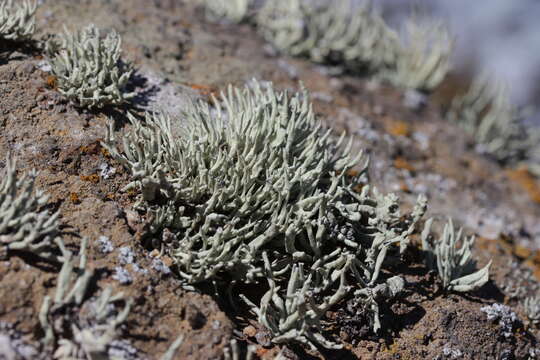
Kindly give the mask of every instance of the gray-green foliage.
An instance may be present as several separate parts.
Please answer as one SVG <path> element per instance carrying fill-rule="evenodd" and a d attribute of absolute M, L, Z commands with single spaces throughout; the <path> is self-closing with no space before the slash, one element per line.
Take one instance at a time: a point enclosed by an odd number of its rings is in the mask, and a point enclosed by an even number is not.
<path fill-rule="evenodd" d="M 344 134 L 337 142 L 315 117 L 306 92 L 292 96 L 255 84 L 253 88 L 230 89 L 218 99 L 214 99 L 215 109 L 200 101 L 189 107 L 182 119 L 174 119 L 162 113 L 148 114 L 143 121 L 130 116 L 133 129 L 122 137 L 122 149 L 117 146 L 111 129 L 103 146 L 132 173 L 133 181 L 126 186 L 141 192 L 136 208 L 146 213 L 155 239 L 164 228 L 175 235 L 164 236 L 160 246 L 174 259 L 180 275 L 187 284 L 228 277 L 244 283 L 269 283 L 270 289 L 258 306 L 250 302 L 262 323 L 268 326 L 276 342 L 295 340 L 311 345 L 337 346 L 319 335 L 320 321 L 324 311 L 355 290 L 364 289 L 366 301 L 376 302 L 371 290 L 382 284 L 379 275 L 387 254 L 404 249 L 416 223 L 425 212 L 425 199 L 421 198 L 412 214 L 401 216 L 397 197 L 393 194 L 383 195 L 366 185 L 357 194 L 352 188 L 364 176 L 348 179 L 348 171 L 366 160 L 361 153 L 353 155 L 351 141 L 342 149 Z M 346 274 L 357 279 L 349 285 Z M 366 311 L 376 310 L 376 304 L 371 304 Z"/>
<path fill-rule="evenodd" d="M 239 23 L 246 18 L 249 8 L 249 7 L 253 0 L 199 0 L 204 4 L 207 15 L 210 19 L 219 20 L 224 20 L 235 23 Z"/>
<path fill-rule="evenodd" d="M 462 236 L 462 229 L 459 229 L 456 234 L 451 218 L 445 225 L 442 236 L 438 239 L 433 239 L 430 234 L 433 219 L 429 219 L 426 223 L 425 227 L 422 233 L 422 245 L 423 249 L 426 253 L 426 263 L 429 268 L 436 270 L 442 282 L 444 288 L 450 291 L 465 292 L 477 289 L 484 285 L 489 279 L 489 269 L 491 260 L 486 266 L 479 270 L 474 272 L 476 263 L 472 256 L 471 249 L 475 240 L 474 236 L 468 237 Z"/>
<path fill-rule="evenodd" d="M 37 8 L 37 4 L 35 1 L 25 0 L 16 1 L 10 0 L 0 0 L 0 39 L 16 41 L 21 41 L 29 39 L 33 34 L 35 30 L 35 13 Z"/>
<path fill-rule="evenodd" d="M 59 39 L 53 38 L 47 42 L 46 47 L 53 74 L 57 77 L 58 90 L 71 101 L 81 107 L 98 108 L 111 104 L 116 105 L 122 104 L 135 95 L 124 90 L 133 70 L 130 65 L 120 61 L 121 51 L 121 37 L 113 30 L 104 35 L 93 24 L 84 29 L 73 33 L 68 32 L 65 28 L 65 34 Z"/>
<path fill-rule="evenodd" d="M 350 0 L 323 3 L 304 0 L 277 0 L 266 2 L 257 17 L 258 27 L 265 38 L 279 51 L 295 56 L 304 56 L 316 62 L 336 64 L 345 67 L 348 71 L 359 72 L 366 70 L 398 86 L 423 90 L 432 90 L 444 79 L 450 69 L 450 55 L 452 48 L 452 40 L 446 27 L 439 23 L 428 23 L 421 25 L 412 21 L 407 22 L 405 38 L 401 41 L 398 34 L 386 24 L 382 17 L 373 10 L 370 1 L 355 5 Z"/>
<path fill-rule="evenodd" d="M 490 154 L 500 161 L 505 162 L 514 162 L 530 158 L 533 152 L 539 150 L 540 136 L 540 129 L 524 126 L 522 112 L 511 104 L 506 88 L 496 83 L 490 82 L 485 74 L 475 79 L 466 93 L 454 99 L 446 115 L 447 119 L 458 124 L 469 134 L 473 137 L 480 151 Z"/>
<path fill-rule="evenodd" d="M 57 260 L 52 251 L 52 243 L 58 232 L 58 213 L 52 214 L 43 209 L 48 200 L 48 196 L 38 190 L 34 192 L 34 185 L 36 174 L 35 170 L 19 178 L 16 172 L 16 163 L 9 155 L 6 161 L 6 166 L 0 184 L 0 251 L 3 252 L 11 250 L 26 251 L 50 260 Z"/>
<path fill-rule="evenodd" d="M 62 268 L 57 279 L 57 286 L 53 298 L 46 296 L 42 304 L 39 315 L 40 323 L 46 335 L 42 340 L 45 345 L 54 347 L 54 358 L 62 360 L 121 359 L 107 354 L 111 344 L 119 335 L 119 327 L 126 319 L 131 307 L 131 300 L 127 301 L 125 306 L 120 312 L 116 311 L 114 303 L 123 300 L 123 293 L 112 295 L 111 288 L 106 288 L 97 298 L 87 299 L 91 279 L 94 273 L 93 269 L 87 267 L 86 249 L 87 245 L 86 238 L 82 241 L 78 259 L 73 257 L 72 253 L 66 249 L 62 241 L 57 238 L 57 243 L 62 253 Z M 78 260 L 78 267 L 74 266 Z"/>

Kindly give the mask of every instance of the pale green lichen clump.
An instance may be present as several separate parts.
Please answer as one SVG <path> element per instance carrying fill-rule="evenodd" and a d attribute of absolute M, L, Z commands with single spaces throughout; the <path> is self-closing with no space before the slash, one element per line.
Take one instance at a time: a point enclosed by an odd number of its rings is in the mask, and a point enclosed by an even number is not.
<path fill-rule="evenodd" d="M 392 83 L 398 86 L 426 91 L 430 91 L 437 87 L 445 78 L 451 69 L 451 56 L 453 48 L 453 41 L 448 29 L 443 23 L 430 21 L 424 22 L 410 20 L 405 23 L 405 32 L 403 41 L 400 44 L 396 52 L 395 63 L 389 69 L 382 68 L 380 76 L 388 80 Z"/>
<path fill-rule="evenodd" d="M 369 4 L 354 7 L 351 1 L 343 1 L 338 4 L 318 5 L 302 0 L 278 0 L 276 1 L 267 1 L 257 16 L 257 22 L 259 29 L 265 38 L 280 51 L 296 56 L 302 56 L 307 57 L 316 62 L 343 65 L 350 71 L 376 70 L 394 64 L 399 41 L 397 34 L 387 26 L 381 17 L 372 10 Z"/>
<path fill-rule="evenodd" d="M 426 263 L 429 268 L 436 270 L 442 282 L 443 288 L 450 291 L 465 292 L 471 291 L 479 288 L 485 284 L 489 279 L 489 269 L 491 261 L 480 270 L 475 271 L 476 262 L 473 260 L 471 250 L 474 243 L 474 237 L 462 237 L 462 229 L 455 231 L 454 226 L 451 220 L 445 225 L 442 236 L 438 239 L 432 239 L 430 233 L 433 219 L 429 219 L 426 223 L 422 236 L 422 245 L 423 249 L 426 253 Z"/>
<path fill-rule="evenodd" d="M 45 335 L 41 342 L 46 346 L 54 350 L 54 358 L 59 360 L 88 359 L 123 359 L 124 357 L 111 356 L 114 346 L 114 340 L 120 336 L 120 327 L 127 317 L 130 311 L 132 300 L 125 301 L 122 293 L 112 295 L 112 290 L 108 288 L 101 292 L 98 298 L 87 299 L 94 271 L 87 266 L 86 248 L 87 244 L 86 238 L 82 242 L 78 257 L 74 259 L 73 254 L 66 249 L 62 241 L 58 238 L 57 243 L 62 253 L 62 268 L 58 277 L 54 297 L 45 296 L 39 315 L 40 323 Z M 121 301 L 126 303 L 121 311 L 117 311 L 114 304 Z M 81 312 L 81 307 L 86 308 Z"/>
<path fill-rule="evenodd" d="M 223 20 L 228 21 L 234 23 L 238 23 L 245 19 L 248 13 L 249 7 L 253 0 L 198 0 L 204 4 L 207 16 L 211 19 L 220 21 Z"/>
<path fill-rule="evenodd" d="M 540 130 L 534 127 L 524 125 L 522 112 L 511 103 L 505 87 L 500 84 L 489 81 L 485 74 L 475 79 L 466 93 L 454 99 L 446 115 L 447 120 L 456 123 L 475 139 L 478 150 L 491 155 L 498 160 L 504 163 L 514 163 L 535 158 L 534 151 L 539 152 Z"/>
<path fill-rule="evenodd" d="M 49 260 L 57 260 L 52 251 L 52 243 L 58 232 L 58 213 L 52 214 L 43 209 L 49 197 L 40 191 L 34 191 L 34 185 L 36 174 L 35 170 L 22 177 L 17 176 L 15 160 L 8 156 L 0 185 L 0 257 L 10 251 L 26 251 Z"/>
<path fill-rule="evenodd" d="M 35 1 L 23 0 L 19 1 L 7 0 L 2 0 L 0 3 L 0 39 L 15 41 L 22 41 L 27 40 L 34 34 L 35 28 L 35 13 L 37 8 L 37 4 Z"/>
<path fill-rule="evenodd" d="M 402 216 L 396 195 L 381 195 L 366 184 L 358 194 L 353 189 L 363 175 L 351 179 L 347 174 L 354 166 L 366 164 L 362 153 L 354 155 L 350 141 L 343 151 L 344 135 L 336 142 L 314 115 L 306 92 L 289 96 L 256 83 L 253 88 L 230 89 L 215 101 L 215 109 L 202 102 L 194 103 L 179 120 L 163 114 L 147 114 L 144 121 L 131 117 L 132 130 L 122 137 L 123 149 L 117 146 L 111 129 L 104 147 L 133 174 L 133 180 L 127 187 L 141 191 L 137 208 L 147 213 L 154 239 L 166 228 L 167 234 L 158 245 L 173 258 L 184 281 L 191 284 L 209 280 L 217 282 L 226 278 L 245 283 L 269 283 L 270 289 L 258 306 L 245 296 L 261 322 L 269 327 L 275 342 L 295 340 L 313 346 L 340 347 L 320 334 L 321 320 L 326 310 L 357 290 L 365 290 L 359 297 L 370 304 L 367 311 L 377 312 L 377 302 L 396 293 L 379 288 L 386 283 L 379 275 L 386 258 L 405 248 L 417 222 L 425 212 L 425 199 L 420 199 L 412 214 Z M 378 318 L 374 312 L 372 324 L 377 331 Z"/>
<path fill-rule="evenodd" d="M 121 62 L 121 37 L 113 30 L 104 35 L 93 24 L 80 31 L 69 33 L 66 29 L 64 35 L 60 40 L 52 39 L 47 42 L 46 48 L 53 74 L 57 77 L 58 90 L 67 98 L 78 106 L 90 108 L 100 108 L 107 105 L 119 105 L 124 103 L 134 96 L 133 92 L 128 94 L 125 89 L 133 70 L 129 64 Z"/>
<path fill-rule="evenodd" d="M 277 50 L 295 56 L 307 57 L 312 61 L 340 66 L 353 73 L 369 72 L 398 86 L 428 91 L 432 90 L 443 81 L 450 69 L 450 58 L 453 43 L 448 30 L 443 24 L 432 22 L 420 23 L 408 21 L 403 41 L 398 35 L 371 6 L 370 1 L 356 4 L 352 1 L 341 1 L 337 4 L 330 2 L 320 3 L 303 0 L 277 0 L 267 1 L 257 16 L 257 25 L 262 34 Z"/>

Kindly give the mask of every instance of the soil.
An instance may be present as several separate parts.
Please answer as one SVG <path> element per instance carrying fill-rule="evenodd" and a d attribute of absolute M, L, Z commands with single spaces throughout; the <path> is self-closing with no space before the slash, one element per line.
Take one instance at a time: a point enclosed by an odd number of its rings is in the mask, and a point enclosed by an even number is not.
<path fill-rule="evenodd" d="M 471 140 L 459 128 L 442 120 L 442 110 L 448 102 L 448 91 L 444 89 L 430 96 L 399 90 L 366 78 L 333 74 L 330 69 L 301 60 L 276 55 L 251 25 L 209 24 L 200 8 L 188 2 L 175 0 L 47 0 L 38 8 L 36 40 L 61 32 L 64 25 L 70 30 L 93 23 L 102 28 L 115 28 L 123 38 L 124 59 L 132 62 L 137 70 L 130 85 L 138 94 L 129 106 L 91 111 L 76 108 L 59 95 L 38 45 L 4 46 L 0 54 L 0 160 L 10 154 L 16 158 L 19 171 L 39 170 L 36 186 L 50 196 L 47 208 L 60 212 L 62 235 L 69 249 L 78 250 L 82 238 L 90 239 L 89 264 L 96 270 L 95 290 L 109 286 L 135 301 L 122 334 L 142 359 L 159 359 L 179 335 L 185 336 L 175 359 L 220 359 L 233 338 L 238 339 L 243 350 L 247 344 L 255 344 L 259 358 L 272 359 L 281 349 L 287 358 L 374 359 L 527 359 L 540 357 L 539 329 L 529 325 L 522 306 L 526 296 L 540 295 L 540 183 L 522 168 L 503 167 L 475 150 Z M 301 82 L 311 91 L 316 113 L 337 134 L 345 131 L 354 138 L 354 148 L 370 155 L 370 182 L 384 192 L 397 192 L 407 210 L 421 192 L 429 197 L 428 216 L 443 220 L 450 216 L 470 234 L 478 234 L 475 251 L 479 267 L 493 259 L 489 283 L 479 290 L 465 295 L 447 294 L 439 288 L 436 276 L 423 265 L 417 235 L 405 263 L 391 271 L 405 275 L 408 290 L 403 296 L 381 307 L 383 334 L 370 334 L 352 306 L 344 304 L 328 314 L 330 335 L 346 345 L 344 350 L 313 353 L 299 346 L 267 346 L 264 328 L 244 313 L 235 313 L 223 298 L 216 297 L 211 289 L 185 290 L 174 275 L 155 266 L 156 253 L 148 251 L 137 235 L 137 215 L 133 210 L 134 195 L 120 190 L 128 181 L 128 175 L 100 145 L 111 120 L 117 132 L 129 128 L 126 114 L 158 107 L 177 115 L 189 99 L 209 96 L 227 88 L 228 84 L 241 85 L 253 79 L 273 82 L 276 88 L 298 90 Z M 60 265 L 43 262 L 24 253 L 13 253 L 0 263 L 0 335 L 7 333 L 38 349 L 42 331 L 37 317 L 44 297 L 53 293 Z M 484 307 L 494 304 L 507 304 L 518 318 L 511 326 L 507 337 L 500 321 L 488 320 Z M 133 280 L 124 285 L 115 279 L 116 267 L 127 269 Z M 426 103 L 413 107 L 405 100 L 418 94 Z M 99 239 L 112 242 L 113 251 L 103 252 Z M 133 261 L 127 263 L 121 254 L 127 251 L 133 254 Z M 171 261 L 164 256 L 159 259 L 167 265 Z"/>

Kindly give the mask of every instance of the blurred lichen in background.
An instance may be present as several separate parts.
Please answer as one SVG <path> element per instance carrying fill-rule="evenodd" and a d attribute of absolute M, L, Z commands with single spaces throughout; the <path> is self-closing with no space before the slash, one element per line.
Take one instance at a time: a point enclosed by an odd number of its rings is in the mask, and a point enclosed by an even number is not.
<path fill-rule="evenodd" d="M 34 34 L 35 28 L 35 13 L 37 8 L 37 4 L 35 1 L 25 0 L 18 1 L 10 0 L 2 0 L 0 3 L 0 39 L 15 41 L 22 41 L 27 40 Z"/>

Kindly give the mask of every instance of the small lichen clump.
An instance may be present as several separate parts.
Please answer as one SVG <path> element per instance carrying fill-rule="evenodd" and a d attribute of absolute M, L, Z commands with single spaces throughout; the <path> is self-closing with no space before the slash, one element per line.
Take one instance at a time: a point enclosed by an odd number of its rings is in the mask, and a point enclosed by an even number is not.
<path fill-rule="evenodd" d="M 57 238 L 57 243 L 62 253 L 62 268 L 58 277 L 54 297 L 45 296 L 38 316 L 45 335 L 41 342 L 48 348 L 53 350 L 55 359 L 65 360 L 78 359 L 96 359 L 125 358 L 112 356 L 113 353 L 121 351 L 127 346 L 116 339 L 120 336 L 120 327 L 129 314 L 131 306 L 131 300 L 124 300 L 122 293 L 113 295 L 110 288 L 103 290 L 97 298 L 87 299 L 94 271 L 87 266 L 86 248 L 87 244 L 86 238 L 82 241 L 80 251 L 77 258 L 74 258 L 72 253 L 66 249 L 62 241 Z M 118 312 L 114 304 L 120 301 L 125 302 L 124 308 Z M 79 260 L 76 268 L 76 260 Z"/>
<path fill-rule="evenodd" d="M 437 271 L 440 278 L 441 278 L 443 287 L 449 291 L 466 292 L 477 289 L 484 285 L 489 279 L 489 269 L 491 262 L 478 271 L 474 271 L 476 264 L 472 257 L 471 249 L 474 243 L 474 237 L 462 237 L 462 228 L 456 234 L 452 220 L 445 224 L 442 236 L 438 240 L 431 239 L 430 231 L 432 225 L 433 219 L 429 219 L 426 223 L 422 236 L 422 245 L 423 249 L 426 253 L 426 262 L 428 267 Z"/>
<path fill-rule="evenodd" d="M 256 83 L 252 88 L 230 89 L 218 99 L 214 99 L 215 109 L 200 101 L 189 107 L 181 121 L 160 113 L 147 115 L 144 121 L 131 117 L 132 130 L 122 138 L 123 150 L 117 146 L 111 129 L 104 147 L 132 173 L 133 180 L 126 188 L 141 191 L 136 208 L 146 213 L 150 223 L 149 230 L 155 240 L 163 231 L 163 241 L 158 245 L 173 258 L 184 281 L 191 284 L 229 279 L 234 283 L 269 283 L 270 289 L 258 306 L 245 296 L 261 322 L 268 326 L 276 342 L 296 340 L 312 346 L 340 347 L 320 334 L 321 320 L 326 310 L 357 289 L 359 298 L 368 303 L 374 330 L 379 330 L 377 302 L 394 295 L 399 291 L 389 291 L 379 275 L 387 255 L 396 256 L 396 250 L 404 250 L 417 222 L 425 211 L 425 199 L 421 199 L 412 213 L 402 217 L 396 195 L 382 195 L 365 184 L 359 194 L 353 188 L 363 180 L 365 171 L 354 177 L 348 175 L 353 167 L 366 163 L 362 153 L 352 155 L 352 141 L 342 150 L 344 135 L 337 142 L 314 116 L 306 90 L 290 98 L 286 92 L 279 92 Z M 349 284 L 351 275 L 356 280 Z"/>
<path fill-rule="evenodd" d="M 249 9 L 249 7 L 253 0 L 199 0 L 204 4 L 206 11 L 207 16 L 211 19 L 217 20 L 219 21 L 224 19 L 225 20 L 234 23 L 238 23 L 245 19 Z"/>
<path fill-rule="evenodd" d="M 405 29 L 407 34 L 402 41 L 398 35 L 371 6 L 370 2 L 355 4 L 351 1 L 341 1 L 337 4 L 330 2 L 321 3 L 303 0 L 277 0 L 266 2 L 257 17 L 257 24 L 264 37 L 279 51 L 295 56 L 306 57 L 316 62 L 340 66 L 353 73 L 368 72 L 379 78 L 387 80 L 396 85 L 402 87 L 428 91 L 434 89 L 443 81 L 450 69 L 450 57 L 453 45 L 448 29 L 441 23 L 428 22 L 423 25 L 409 20 Z"/>
<path fill-rule="evenodd" d="M 451 68 L 451 63 L 450 59 L 453 48 L 453 43 L 452 38 L 448 29 L 445 25 L 439 22 L 419 22 L 410 20 L 406 22 L 404 39 L 399 45 L 393 66 L 381 69 L 380 76 L 388 80 L 395 85 L 407 88 L 430 91 L 437 87 L 445 78 Z"/>
<path fill-rule="evenodd" d="M 278 0 L 276 1 L 267 1 L 257 17 L 257 24 L 264 37 L 275 47 L 280 51 L 296 56 L 302 56 L 307 57 L 316 62 L 343 65 L 348 69 L 352 71 L 374 70 L 389 66 L 395 62 L 399 40 L 397 34 L 387 26 L 382 18 L 372 10 L 368 3 L 353 7 L 351 1 L 343 1 L 338 4 L 316 4 L 302 0 Z"/>
<path fill-rule="evenodd" d="M 12 0 L 2 0 L 0 3 L 0 39 L 4 40 L 19 41 L 27 40 L 34 34 L 35 28 L 35 14 L 37 7 L 37 3 L 27 0 L 15 2 Z"/>
<path fill-rule="evenodd" d="M 101 31 L 93 25 L 81 30 L 70 34 L 66 29 L 64 35 L 60 40 L 52 39 L 47 42 L 46 47 L 53 74 L 57 77 L 58 88 L 61 93 L 78 106 L 90 108 L 100 108 L 107 105 L 119 105 L 124 103 L 135 95 L 126 91 L 126 85 L 133 71 L 130 65 L 121 61 L 121 38 L 113 29 L 103 37 Z"/>
<path fill-rule="evenodd" d="M 34 192 L 35 170 L 20 178 L 16 172 L 16 165 L 14 160 L 8 156 L 0 185 L 0 256 L 11 250 L 26 251 L 49 260 L 57 260 L 52 250 L 52 243 L 58 232 L 58 213 L 52 214 L 43 209 L 49 198 L 39 190 Z"/>
<path fill-rule="evenodd" d="M 506 89 L 503 85 L 491 82 L 485 74 L 476 78 L 472 83 L 468 91 L 463 95 L 455 98 L 446 114 L 446 118 L 462 127 L 476 142 L 478 150 L 491 155 L 501 162 L 510 164 L 525 160 L 535 159 L 539 161 L 540 157 L 536 157 L 535 152 L 540 152 L 540 130 L 534 127 L 524 125 L 523 113 L 511 103 Z"/>

